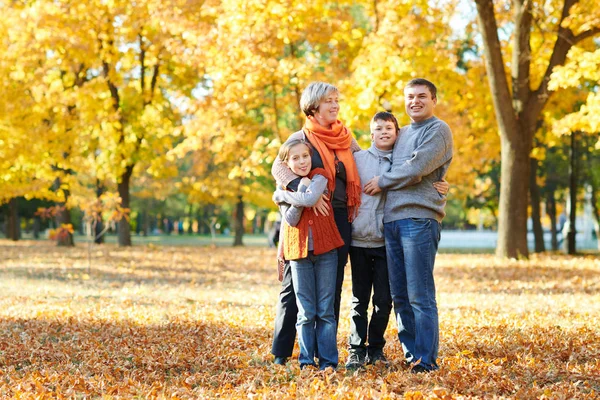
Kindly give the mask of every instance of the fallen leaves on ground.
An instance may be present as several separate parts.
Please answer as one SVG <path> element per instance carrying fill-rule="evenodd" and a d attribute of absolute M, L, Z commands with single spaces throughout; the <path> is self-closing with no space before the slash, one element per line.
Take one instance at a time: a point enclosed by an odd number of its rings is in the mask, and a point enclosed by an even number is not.
<path fill-rule="evenodd" d="M 143 246 L 123 249 L 108 245 L 94 246 L 89 270 L 87 247 L 59 248 L 48 242 L 0 242 L 0 398 L 275 398 L 395 399 L 530 398 L 566 399 L 600 398 L 600 262 L 596 257 L 536 256 L 527 261 L 498 260 L 489 255 L 440 254 L 435 267 L 440 318 L 440 370 L 431 374 L 410 374 L 403 365 L 393 317 L 387 330 L 385 351 L 391 364 L 388 368 L 378 364 L 353 373 L 343 368 L 349 331 L 350 281 L 347 267 L 338 340 L 340 366 L 336 372 L 301 371 L 295 358 L 285 366 L 272 365 L 271 345 L 275 307 L 279 286 L 276 275 L 275 250 L 264 248 L 232 248 Z"/>

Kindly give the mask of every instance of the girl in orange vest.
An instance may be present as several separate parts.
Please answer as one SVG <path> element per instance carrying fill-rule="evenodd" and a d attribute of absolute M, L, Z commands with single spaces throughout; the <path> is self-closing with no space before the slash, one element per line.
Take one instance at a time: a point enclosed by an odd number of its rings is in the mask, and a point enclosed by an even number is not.
<path fill-rule="evenodd" d="M 334 183 L 325 169 L 317 168 L 311 171 L 311 159 L 312 149 L 307 141 L 301 140 L 292 140 L 283 144 L 279 152 L 279 157 L 292 172 L 303 178 L 296 193 L 277 188 L 272 199 L 278 204 L 284 221 L 282 238 L 284 258 L 290 261 L 298 311 L 296 326 L 299 340 L 300 353 L 299 358 L 300 367 L 315 366 L 315 344 L 318 348 L 319 369 L 323 370 L 329 367 L 336 369 L 338 362 L 338 355 L 336 337 L 337 332 L 334 309 L 334 303 L 337 272 L 337 248 L 344 244 L 337 228 L 332 214 L 327 216 L 315 214 L 312 208 Z"/>

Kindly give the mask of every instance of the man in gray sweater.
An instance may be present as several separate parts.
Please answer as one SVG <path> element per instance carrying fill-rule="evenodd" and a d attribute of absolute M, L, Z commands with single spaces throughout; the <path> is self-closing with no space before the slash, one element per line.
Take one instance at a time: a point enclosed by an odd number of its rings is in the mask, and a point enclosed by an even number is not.
<path fill-rule="evenodd" d="M 444 178 L 453 156 L 453 143 L 451 130 L 446 123 L 434 116 L 434 109 L 437 102 L 437 90 L 434 84 L 424 79 L 413 79 L 405 87 L 404 91 L 406 112 L 411 119 L 411 125 L 402 128 L 393 151 L 393 162 L 391 170 L 370 180 L 364 187 L 364 193 L 373 195 L 383 190 L 388 191 L 384 212 L 384 231 L 391 293 L 398 326 L 398 336 L 404 350 L 406 362 L 411 363 L 411 372 L 428 372 L 438 369 L 437 358 L 439 343 L 439 325 L 433 272 L 440 234 L 446 198 L 434 188 L 433 183 Z"/>

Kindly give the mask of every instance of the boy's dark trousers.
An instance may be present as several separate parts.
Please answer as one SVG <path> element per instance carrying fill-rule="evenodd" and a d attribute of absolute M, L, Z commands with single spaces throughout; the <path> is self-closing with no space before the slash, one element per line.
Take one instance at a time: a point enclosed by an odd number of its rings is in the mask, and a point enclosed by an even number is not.
<path fill-rule="evenodd" d="M 351 246 L 349 251 L 351 263 L 352 281 L 352 289 L 353 295 L 351 309 L 351 321 L 349 343 L 351 349 L 365 349 L 368 341 L 368 349 L 382 349 L 385 344 L 384 334 L 387 327 L 392 307 L 387 265 L 386 247 L 364 248 Z M 372 291 L 373 289 L 373 310 L 370 323 L 368 317 L 368 308 Z"/>

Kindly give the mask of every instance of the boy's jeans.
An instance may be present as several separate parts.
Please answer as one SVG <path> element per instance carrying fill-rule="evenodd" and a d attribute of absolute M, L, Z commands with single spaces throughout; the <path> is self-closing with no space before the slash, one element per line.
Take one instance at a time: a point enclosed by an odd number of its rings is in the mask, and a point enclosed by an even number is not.
<path fill-rule="evenodd" d="M 290 261 L 298 310 L 297 321 L 296 325 L 300 350 L 299 360 L 301 367 L 308 365 L 314 365 L 315 341 L 318 345 L 319 367 L 324 369 L 330 366 L 336 369 L 338 362 L 338 354 L 336 338 L 337 331 L 334 310 L 334 303 L 337 273 L 337 250 L 333 250 L 327 253 L 316 256 L 309 255 L 307 258 Z"/>
<path fill-rule="evenodd" d="M 440 238 L 440 225 L 435 219 L 421 218 L 410 218 L 390 222 L 384 224 L 391 294 L 398 326 L 398 336 L 403 348 L 406 360 L 413 363 L 420 360 L 420 365 L 430 370 L 438 369 L 437 360 L 439 341 L 439 335 L 438 314 L 433 273 L 435 258 Z"/>

